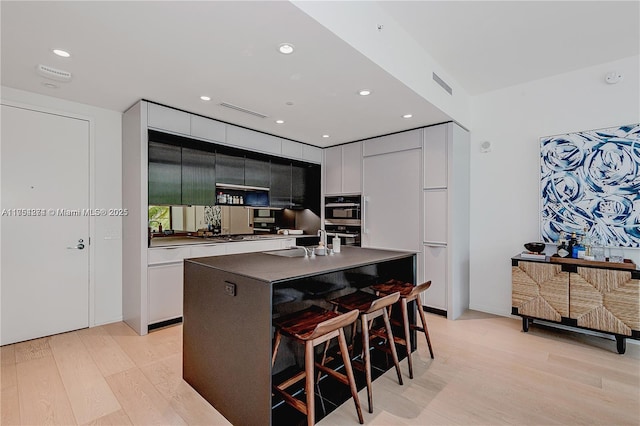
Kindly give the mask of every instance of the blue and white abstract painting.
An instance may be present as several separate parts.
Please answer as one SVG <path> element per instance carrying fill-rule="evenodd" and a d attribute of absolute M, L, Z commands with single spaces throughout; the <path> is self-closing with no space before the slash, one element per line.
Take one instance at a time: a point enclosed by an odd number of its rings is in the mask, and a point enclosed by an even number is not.
<path fill-rule="evenodd" d="M 560 232 L 583 234 L 588 227 L 588 237 L 605 245 L 636 248 L 640 247 L 640 124 L 610 128 L 541 138 L 541 237 L 544 242 L 557 242 Z"/>

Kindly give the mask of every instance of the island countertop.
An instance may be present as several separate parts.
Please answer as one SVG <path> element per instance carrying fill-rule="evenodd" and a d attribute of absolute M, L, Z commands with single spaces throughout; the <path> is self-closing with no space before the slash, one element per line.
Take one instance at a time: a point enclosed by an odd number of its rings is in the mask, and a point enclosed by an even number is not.
<path fill-rule="evenodd" d="M 185 259 L 185 262 L 190 262 L 253 279 L 272 283 L 337 271 L 412 256 L 414 252 L 373 249 L 345 246 L 340 253 L 312 258 L 278 256 L 265 253 L 265 252 Z"/>

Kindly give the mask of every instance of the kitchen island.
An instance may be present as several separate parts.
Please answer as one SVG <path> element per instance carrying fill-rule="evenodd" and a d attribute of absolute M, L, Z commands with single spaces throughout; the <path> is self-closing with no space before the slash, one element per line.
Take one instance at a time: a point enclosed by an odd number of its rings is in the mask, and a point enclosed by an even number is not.
<path fill-rule="evenodd" d="M 355 247 L 343 247 L 341 253 L 313 258 L 293 257 L 296 253 L 292 250 L 186 259 L 184 265 L 183 378 L 233 424 L 278 424 L 286 421 L 274 414 L 271 388 L 272 376 L 299 364 L 299 357 L 293 345 L 288 352 L 281 347 L 276 364 L 271 366 L 272 339 L 273 335 L 272 318 L 316 305 L 331 309 L 328 300 L 392 278 L 416 284 L 416 255 L 412 252 L 378 250 Z"/>

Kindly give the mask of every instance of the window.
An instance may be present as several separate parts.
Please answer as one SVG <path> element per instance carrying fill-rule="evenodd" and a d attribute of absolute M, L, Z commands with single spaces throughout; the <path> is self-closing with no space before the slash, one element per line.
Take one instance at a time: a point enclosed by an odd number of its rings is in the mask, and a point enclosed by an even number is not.
<path fill-rule="evenodd" d="M 171 210 L 170 206 L 149 206 L 148 210 L 149 226 L 155 232 L 159 231 L 159 225 L 161 225 L 163 230 L 167 230 L 171 229 Z"/>

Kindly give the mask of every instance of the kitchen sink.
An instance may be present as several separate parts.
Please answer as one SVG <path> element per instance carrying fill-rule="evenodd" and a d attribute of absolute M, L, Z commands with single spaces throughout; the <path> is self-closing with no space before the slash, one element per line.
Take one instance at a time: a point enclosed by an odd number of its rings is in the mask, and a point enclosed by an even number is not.
<path fill-rule="evenodd" d="M 278 250 L 272 251 L 268 251 L 262 253 L 272 255 L 286 257 L 304 257 L 306 253 L 305 254 L 305 249 L 301 248 L 289 248 L 287 249 Z"/>

